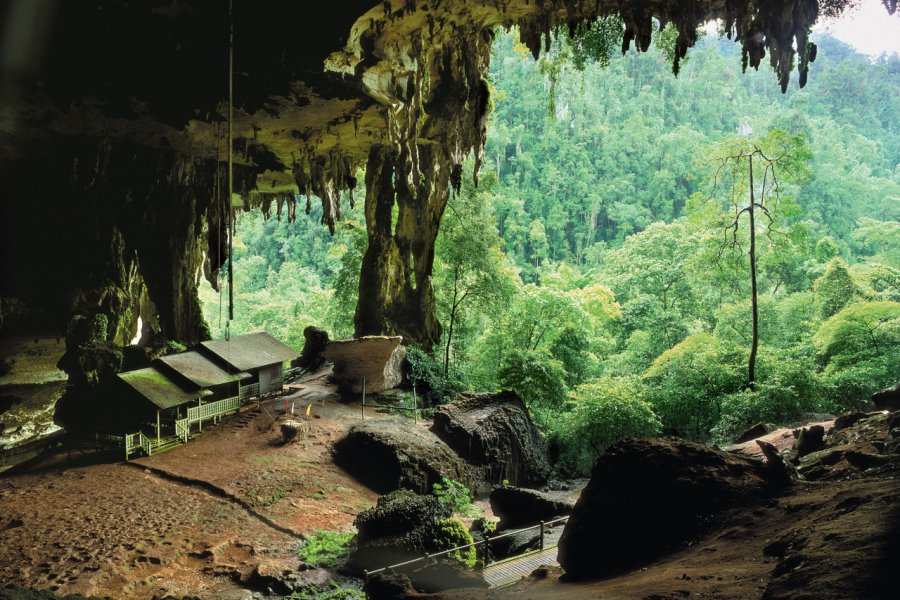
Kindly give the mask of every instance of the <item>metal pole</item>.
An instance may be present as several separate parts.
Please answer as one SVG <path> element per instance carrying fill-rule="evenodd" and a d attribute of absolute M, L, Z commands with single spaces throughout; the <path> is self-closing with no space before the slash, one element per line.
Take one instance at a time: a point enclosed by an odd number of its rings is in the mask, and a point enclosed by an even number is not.
<path fill-rule="evenodd" d="M 160 441 L 160 412 L 161 411 L 157 410 L 157 421 L 156 425 L 157 435 L 157 442 L 159 445 Z"/>
<path fill-rule="evenodd" d="M 417 398 L 416 394 L 415 385 L 413 385 L 413 394 L 414 408 L 413 406 L 414 414 L 414 421 L 416 425 L 418 422 Z"/>
<path fill-rule="evenodd" d="M 198 431 L 202 433 L 202 417 L 201 412 L 202 402 L 202 398 L 198 398 Z"/>
<path fill-rule="evenodd" d="M 545 546 L 545 522 L 542 520 L 540 523 L 540 550 L 544 550 Z"/>
<path fill-rule="evenodd" d="M 366 381 L 365 376 L 362 381 L 362 393 L 361 412 L 362 420 L 366 419 L 365 418 L 365 408 L 366 386 Z"/>

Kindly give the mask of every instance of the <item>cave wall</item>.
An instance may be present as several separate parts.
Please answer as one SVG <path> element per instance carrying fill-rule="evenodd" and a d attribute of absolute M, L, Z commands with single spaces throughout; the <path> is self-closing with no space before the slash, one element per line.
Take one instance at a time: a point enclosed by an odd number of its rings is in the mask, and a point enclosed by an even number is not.
<path fill-rule="evenodd" d="M 54 140 L 54 150 L 37 161 L 33 157 L 4 164 L 2 183 L 16 201 L 2 203 L 2 216 L 4 223 L 2 289 L 4 300 L 16 299 L 26 306 L 43 308 L 39 312 L 21 315 L 19 326 L 62 332 L 73 315 L 105 314 L 108 320 L 108 341 L 123 346 L 135 335 L 138 316 L 157 335 L 189 346 L 209 337 L 196 292 L 205 256 L 223 257 L 222 239 L 216 234 L 204 237 L 210 231 L 216 231 L 223 216 L 224 198 L 215 199 L 216 161 L 183 156 L 170 150 L 151 148 L 121 140 L 60 136 Z M 219 261 L 213 258 L 210 276 L 215 280 Z M 252 188 L 254 173 L 248 173 L 250 181 L 240 181 L 240 186 Z M 14 311 L 6 310 L 7 323 L 17 321 Z M 224 168 L 219 167 L 219 177 L 224 177 Z"/>

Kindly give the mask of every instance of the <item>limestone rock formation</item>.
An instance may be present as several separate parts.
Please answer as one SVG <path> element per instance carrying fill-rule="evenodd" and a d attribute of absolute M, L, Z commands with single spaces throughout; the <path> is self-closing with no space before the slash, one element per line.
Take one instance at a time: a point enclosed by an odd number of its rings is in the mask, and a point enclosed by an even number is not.
<path fill-rule="evenodd" d="M 322 358 L 334 364 L 333 377 L 342 391 L 357 393 L 362 391 L 364 379 L 366 393 L 375 393 L 398 386 L 402 381 L 402 366 L 406 353 L 405 349 L 401 344 L 402 338 L 398 336 L 366 336 L 360 338 L 330 341 L 322 352 Z"/>
<path fill-rule="evenodd" d="M 575 504 L 573 500 L 557 495 L 553 495 L 535 490 L 508 486 L 503 486 L 494 489 L 490 495 L 490 503 L 492 512 L 500 519 L 498 530 L 531 526 L 543 521 L 549 521 L 555 518 L 571 514 Z"/>
<path fill-rule="evenodd" d="M 757 461 L 677 439 L 627 440 L 613 446 L 595 462 L 589 483 L 580 496 L 559 542 L 559 562 L 572 580 L 599 578 L 637 567 L 679 547 L 704 531 L 715 513 L 765 495 L 769 486 L 763 465 Z"/>
<path fill-rule="evenodd" d="M 434 483 L 439 483 L 444 476 L 461 482 L 472 488 L 472 478 L 468 467 L 452 449 L 428 430 L 412 425 L 411 421 L 398 418 L 378 418 L 365 421 L 353 426 L 345 438 L 335 444 L 335 463 L 377 492 L 384 494 L 402 488 L 422 493 L 429 493 Z"/>
<path fill-rule="evenodd" d="M 480 470 L 482 479 L 493 484 L 498 484 L 505 480 L 514 485 L 537 486 L 545 483 L 550 470 L 546 444 L 542 436 L 533 423 L 521 399 L 513 392 L 494 393 L 464 393 L 457 396 L 452 403 L 440 406 L 435 410 L 433 432 L 470 463 Z"/>

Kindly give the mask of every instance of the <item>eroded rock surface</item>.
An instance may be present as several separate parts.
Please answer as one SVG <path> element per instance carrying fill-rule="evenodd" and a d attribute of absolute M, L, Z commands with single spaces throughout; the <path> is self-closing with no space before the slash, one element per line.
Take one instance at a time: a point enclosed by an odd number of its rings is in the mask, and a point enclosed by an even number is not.
<path fill-rule="evenodd" d="M 529 486 L 541 486 L 547 479 L 550 469 L 545 441 L 533 423 L 521 399 L 513 392 L 494 393 L 464 393 L 457 396 L 452 403 L 438 407 L 435 411 L 432 431 L 468 462 L 476 467 L 485 481 L 498 485 L 505 480 L 514 485 Z"/>
<path fill-rule="evenodd" d="M 352 475 L 377 492 L 384 494 L 401 488 L 423 493 L 431 492 L 433 485 L 446 477 L 462 482 L 471 488 L 472 479 L 468 466 L 451 448 L 427 429 L 413 425 L 412 421 L 399 418 L 379 418 L 365 421 L 353 426 L 346 437 L 335 444 L 335 462 Z"/>
<path fill-rule="evenodd" d="M 322 352 L 322 358 L 334 364 L 333 377 L 341 390 L 357 393 L 362 393 L 364 379 L 366 393 L 375 393 L 398 386 L 402 380 L 402 366 L 406 353 L 405 349 L 401 344 L 402 338 L 398 336 L 365 336 L 360 338 L 330 341 Z"/>

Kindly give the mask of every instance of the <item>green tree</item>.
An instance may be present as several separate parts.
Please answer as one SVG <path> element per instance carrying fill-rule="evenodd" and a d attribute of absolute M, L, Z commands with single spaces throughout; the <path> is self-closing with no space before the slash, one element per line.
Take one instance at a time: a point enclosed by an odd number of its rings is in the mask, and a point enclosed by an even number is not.
<path fill-rule="evenodd" d="M 507 302 L 514 291 L 514 285 L 509 272 L 503 265 L 503 257 L 493 215 L 488 212 L 485 197 L 493 184 L 492 177 L 485 177 L 480 190 L 476 191 L 470 181 L 465 182 L 462 192 L 450 200 L 436 244 L 435 290 L 441 309 L 439 313 L 446 327 L 443 343 L 444 347 L 444 378 L 448 377 L 455 334 L 459 323 L 465 314 L 464 310 L 471 305 L 482 311 Z"/>
<path fill-rule="evenodd" d="M 823 274 L 814 282 L 813 289 L 820 318 L 827 319 L 838 312 L 861 292 L 854 282 L 845 262 L 837 256 L 829 262 Z"/>
<path fill-rule="evenodd" d="M 658 435 L 662 429 L 662 424 L 655 414 L 650 404 L 643 399 L 643 387 L 637 378 L 604 377 L 578 386 L 571 395 L 569 411 L 564 414 L 555 430 L 567 459 L 572 465 L 574 471 L 580 474 L 587 473 L 594 460 L 611 445 L 623 439 L 633 437 L 647 437 Z"/>
<path fill-rule="evenodd" d="M 752 325 L 751 345 L 748 362 L 747 387 L 753 389 L 756 380 L 755 371 L 759 342 L 759 314 L 757 268 L 757 213 L 770 235 L 778 227 L 779 213 L 784 211 L 784 185 L 802 183 L 808 176 L 808 168 L 806 164 L 811 156 L 803 135 L 791 135 L 781 130 L 772 130 L 762 139 L 756 140 L 740 137 L 732 137 L 722 142 L 712 158 L 716 168 L 713 178 L 713 193 L 717 193 L 721 178 L 728 203 L 727 217 L 724 223 L 725 239 L 720 249 L 744 253 L 740 233 L 742 217 L 746 216 L 748 221 L 747 229 Z"/>
<path fill-rule="evenodd" d="M 498 380 L 501 387 L 516 392 L 522 399 L 534 416 L 538 416 L 541 422 L 545 424 L 548 417 L 547 411 L 561 409 L 566 399 L 568 391 L 565 382 L 566 374 L 563 365 L 543 351 L 530 351 L 514 350 L 506 356 L 498 372 Z"/>

